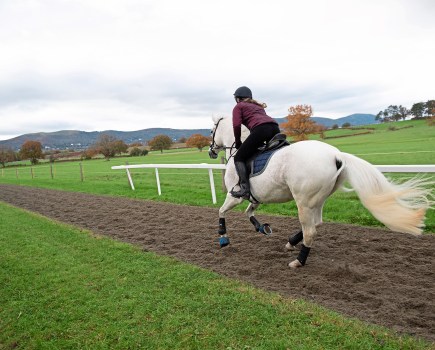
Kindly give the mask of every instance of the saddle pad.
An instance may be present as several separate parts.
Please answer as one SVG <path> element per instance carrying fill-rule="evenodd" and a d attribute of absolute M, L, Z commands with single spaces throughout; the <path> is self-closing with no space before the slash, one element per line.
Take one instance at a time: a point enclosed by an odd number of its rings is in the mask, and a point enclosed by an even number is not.
<path fill-rule="evenodd" d="M 274 149 L 276 150 L 272 150 L 261 153 L 253 159 L 251 166 L 251 172 L 250 177 L 259 175 L 263 172 L 267 165 L 272 155 L 279 149 Z"/>

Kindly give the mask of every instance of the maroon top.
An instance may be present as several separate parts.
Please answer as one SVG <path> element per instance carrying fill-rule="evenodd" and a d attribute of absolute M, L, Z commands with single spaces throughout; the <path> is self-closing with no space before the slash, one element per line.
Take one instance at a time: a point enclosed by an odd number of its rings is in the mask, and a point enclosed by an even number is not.
<path fill-rule="evenodd" d="M 237 103 L 233 110 L 233 127 L 236 144 L 240 143 L 241 133 L 241 124 L 245 125 L 250 131 L 257 126 L 262 124 L 269 123 L 273 123 L 278 124 L 274 119 L 267 115 L 263 107 L 256 104 L 242 101 L 242 102 Z"/>

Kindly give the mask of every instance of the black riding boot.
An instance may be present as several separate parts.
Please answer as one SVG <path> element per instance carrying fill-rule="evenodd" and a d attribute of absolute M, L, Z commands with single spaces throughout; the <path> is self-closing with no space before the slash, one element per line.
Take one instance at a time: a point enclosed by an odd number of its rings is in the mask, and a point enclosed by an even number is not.
<path fill-rule="evenodd" d="M 250 188 L 248 176 L 246 167 L 245 163 L 240 161 L 236 161 L 235 163 L 235 167 L 238 175 L 239 175 L 239 182 L 240 190 L 238 191 L 234 191 L 234 189 L 230 192 L 233 197 L 240 198 L 249 199 L 250 195 Z"/>

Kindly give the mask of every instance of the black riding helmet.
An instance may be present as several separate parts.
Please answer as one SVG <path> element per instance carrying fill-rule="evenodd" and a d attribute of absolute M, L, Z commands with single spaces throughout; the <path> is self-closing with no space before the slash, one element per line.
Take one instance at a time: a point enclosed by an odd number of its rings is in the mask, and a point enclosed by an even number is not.
<path fill-rule="evenodd" d="M 242 86 L 235 90 L 234 97 L 237 98 L 248 98 L 252 99 L 252 94 L 251 90 L 247 87 L 246 86 Z"/>

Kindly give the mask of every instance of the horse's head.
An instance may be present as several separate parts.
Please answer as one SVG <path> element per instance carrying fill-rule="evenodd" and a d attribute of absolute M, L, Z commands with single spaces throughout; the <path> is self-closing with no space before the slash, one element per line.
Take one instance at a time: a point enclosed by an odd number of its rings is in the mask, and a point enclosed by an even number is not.
<path fill-rule="evenodd" d="M 218 157 L 218 153 L 222 150 L 226 148 L 222 141 L 222 135 L 223 129 L 221 124 L 221 128 L 219 128 L 219 126 L 224 119 L 223 117 L 213 117 L 214 126 L 213 127 L 211 131 L 212 139 L 212 143 L 210 144 L 209 151 L 209 157 L 213 159 L 215 159 Z"/>

